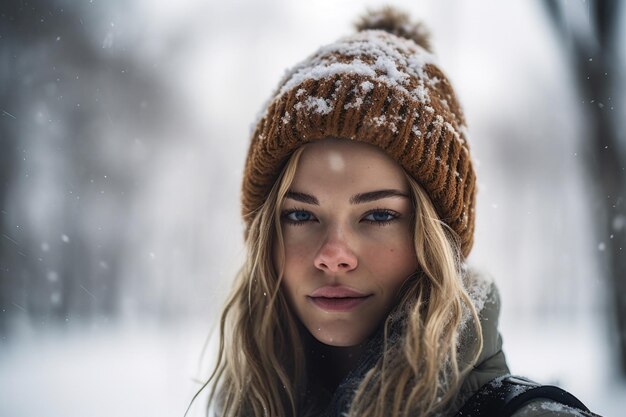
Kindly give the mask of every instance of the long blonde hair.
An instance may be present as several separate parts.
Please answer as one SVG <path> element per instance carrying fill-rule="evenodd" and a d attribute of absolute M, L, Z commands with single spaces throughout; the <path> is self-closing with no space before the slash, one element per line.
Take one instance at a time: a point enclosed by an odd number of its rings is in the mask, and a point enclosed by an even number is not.
<path fill-rule="evenodd" d="M 398 303 L 384 324 L 384 353 L 374 368 L 367 373 L 356 392 L 348 415 L 352 417 L 407 416 L 411 413 L 423 416 L 447 410 L 456 395 L 463 375 L 470 368 L 460 369 L 457 360 L 457 338 L 463 318 L 469 314 L 480 335 L 480 326 L 476 311 L 462 284 L 459 247 L 450 229 L 440 220 L 426 192 L 407 174 L 415 209 L 414 240 L 416 254 L 420 267 L 418 273 L 408 278 L 399 295 Z M 265 416 L 294 417 L 308 414 L 304 407 L 307 378 L 305 347 L 299 331 L 299 321 L 292 313 L 280 288 L 282 278 L 272 263 L 272 247 L 284 248 L 280 218 L 280 205 L 292 182 L 304 147 L 300 147 L 291 155 L 263 205 L 253 216 L 246 240 L 247 257 L 237 277 L 231 294 L 222 312 L 219 331 L 220 341 L 215 369 L 201 389 L 211 386 L 207 411 L 212 407 L 222 417 Z M 390 343 L 389 335 L 392 318 L 402 317 L 403 331 L 399 343 Z M 477 351 L 473 352 L 471 366 L 483 347 L 480 336 Z"/>

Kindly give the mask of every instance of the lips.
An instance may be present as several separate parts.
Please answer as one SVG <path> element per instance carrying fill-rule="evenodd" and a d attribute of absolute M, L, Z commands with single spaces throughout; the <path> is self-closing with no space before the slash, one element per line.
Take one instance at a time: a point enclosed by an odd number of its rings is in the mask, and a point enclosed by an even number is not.
<path fill-rule="evenodd" d="M 312 293 L 309 297 L 314 304 L 325 311 L 350 311 L 367 300 L 372 294 L 366 294 L 348 287 L 338 286 L 327 286 L 319 288 Z"/>

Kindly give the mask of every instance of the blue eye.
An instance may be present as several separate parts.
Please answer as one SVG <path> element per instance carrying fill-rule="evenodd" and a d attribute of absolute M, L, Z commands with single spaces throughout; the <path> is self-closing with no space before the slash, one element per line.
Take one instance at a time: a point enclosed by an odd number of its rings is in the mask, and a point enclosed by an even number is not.
<path fill-rule="evenodd" d="M 388 210 L 378 210 L 371 212 L 366 216 L 365 215 L 364 220 L 373 223 L 379 224 L 381 225 L 386 224 L 398 218 L 397 214 Z"/>
<path fill-rule="evenodd" d="M 289 211 L 285 211 L 282 216 L 285 220 L 291 223 L 297 224 L 306 222 L 314 220 L 316 218 L 310 212 L 303 210 L 291 210 Z"/>

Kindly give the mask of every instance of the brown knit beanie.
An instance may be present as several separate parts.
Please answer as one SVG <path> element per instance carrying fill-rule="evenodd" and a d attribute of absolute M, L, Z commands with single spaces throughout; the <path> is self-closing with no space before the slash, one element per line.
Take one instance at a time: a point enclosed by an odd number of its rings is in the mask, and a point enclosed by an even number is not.
<path fill-rule="evenodd" d="M 253 213 L 262 205 L 290 154 L 303 144 L 325 138 L 342 138 L 369 143 L 377 146 L 400 164 L 427 192 L 442 220 L 459 236 L 462 253 L 465 257 L 469 254 L 473 241 L 475 197 L 475 175 L 469 153 L 464 116 L 449 81 L 436 64 L 421 26 L 411 24 L 407 15 L 390 8 L 371 12 L 357 24 L 358 33 L 321 48 L 285 75 L 255 126 L 246 162 L 242 190 L 242 212 L 247 231 Z"/>

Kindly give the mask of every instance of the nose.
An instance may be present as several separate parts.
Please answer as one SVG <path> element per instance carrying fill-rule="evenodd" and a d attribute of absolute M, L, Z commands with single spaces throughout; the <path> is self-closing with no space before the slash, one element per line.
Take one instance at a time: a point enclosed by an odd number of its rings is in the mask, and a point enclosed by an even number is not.
<path fill-rule="evenodd" d="M 326 240 L 316 255 L 314 260 L 314 264 L 317 269 L 330 273 L 347 272 L 353 270 L 357 267 L 358 263 L 356 255 L 349 246 L 344 238 L 337 232 L 333 232 Z"/>

